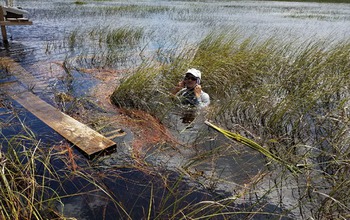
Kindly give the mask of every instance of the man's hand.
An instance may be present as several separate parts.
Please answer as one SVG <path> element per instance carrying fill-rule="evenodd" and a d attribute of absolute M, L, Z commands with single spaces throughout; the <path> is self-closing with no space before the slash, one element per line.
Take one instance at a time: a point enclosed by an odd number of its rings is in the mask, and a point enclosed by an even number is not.
<path fill-rule="evenodd" d="M 199 98 L 202 90 L 200 85 L 196 85 L 194 89 L 194 93 L 197 98 Z"/>
<path fill-rule="evenodd" d="M 185 87 L 185 85 L 184 81 L 180 81 L 172 91 L 171 93 L 174 95 L 178 92 L 183 88 Z"/>
<path fill-rule="evenodd" d="M 184 81 L 180 81 L 177 86 L 177 87 L 182 89 L 183 88 L 185 87 L 185 82 Z"/>

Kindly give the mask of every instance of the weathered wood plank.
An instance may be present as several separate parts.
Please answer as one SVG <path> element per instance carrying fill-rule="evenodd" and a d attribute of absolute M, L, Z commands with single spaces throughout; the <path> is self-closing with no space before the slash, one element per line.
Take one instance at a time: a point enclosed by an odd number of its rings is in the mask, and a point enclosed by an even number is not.
<path fill-rule="evenodd" d="M 90 156 L 104 150 L 116 145 L 116 143 L 108 139 L 86 125 L 78 121 L 55 108 L 38 97 L 32 93 L 28 91 L 15 94 L 11 93 L 9 95 L 16 101 L 38 118 L 76 146 Z"/>
<path fill-rule="evenodd" d="M 0 57 L 0 66 L 2 69 L 6 69 L 6 71 L 10 73 L 8 74 L 15 77 L 19 80 L 24 84 L 29 86 L 32 84 L 37 82 L 37 80 L 33 75 L 28 72 L 20 65 L 16 61 L 9 57 Z"/>
<path fill-rule="evenodd" d="M 25 21 L 18 20 L 14 21 L 0 21 L 0 25 L 3 26 L 8 26 L 23 25 L 31 25 L 34 23 L 31 21 Z"/>
<path fill-rule="evenodd" d="M 4 80 L 0 85 L 2 90 L 38 118 L 81 150 L 89 156 L 91 156 L 99 152 L 107 149 L 116 145 L 116 143 L 83 124 L 52 106 L 28 90 L 30 88 L 35 88 L 38 83 L 37 79 L 29 73 L 17 63 L 13 60 L 9 58 L 0 58 L 0 66 L 7 69 L 11 76 L 8 80 Z"/>

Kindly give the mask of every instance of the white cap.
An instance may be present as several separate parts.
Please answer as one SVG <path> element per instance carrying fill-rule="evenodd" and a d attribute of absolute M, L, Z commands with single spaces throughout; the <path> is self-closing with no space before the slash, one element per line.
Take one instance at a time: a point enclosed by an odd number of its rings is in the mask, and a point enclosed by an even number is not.
<path fill-rule="evenodd" d="M 198 70 L 194 68 L 190 68 L 192 69 L 188 69 L 186 73 L 186 74 L 189 73 L 198 78 L 201 79 L 201 72 Z"/>

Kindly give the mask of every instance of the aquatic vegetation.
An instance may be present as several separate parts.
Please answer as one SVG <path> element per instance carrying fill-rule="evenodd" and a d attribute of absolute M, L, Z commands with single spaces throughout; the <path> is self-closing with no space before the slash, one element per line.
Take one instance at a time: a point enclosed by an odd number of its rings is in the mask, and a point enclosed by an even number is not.
<path fill-rule="evenodd" d="M 124 27 L 115 28 L 105 27 L 96 27 L 86 30 L 82 30 L 76 29 L 69 33 L 64 41 L 52 46 L 54 51 L 57 48 L 66 48 L 68 46 L 72 55 L 66 58 L 68 62 L 72 62 L 71 67 L 74 68 L 81 68 L 92 67 L 96 68 L 107 67 L 113 67 L 125 65 L 129 62 L 134 62 L 135 57 L 139 57 L 137 50 L 141 47 L 144 40 L 150 36 L 150 33 L 146 33 L 143 28 L 137 27 L 124 26 Z M 78 50 L 80 54 L 76 54 Z"/>
<path fill-rule="evenodd" d="M 154 58 L 166 64 L 161 65 L 157 62 L 154 63 L 152 60 L 145 60 L 138 68 L 135 73 L 128 76 L 114 92 L 111 97 L 111 101 L 118 106 L 123 107 L 130 107 L 145 110 L 161 118 L 167 114 L 167 110 L 170 110 L 174 105 L 173 99 L 169 96 L 170 92 L 170 88 L 174 85 L 175 81 L 182 77 L 183 73 L 181 69 L 185 68 L 183 62 L 187 62 L 192 55 L 191 50 L 186 50 L 186 53 L 181 52 L 169 51 L 162 52 L 158 51 Z M 168 59 L 162 60 L 161 59 L 169 53 L 174 58 L 168 58 L 173 61 L 174 65 L 173 67 L 174 73 L 170 72 L 171 71 L 167 65 Z M 168 80 L 163 80 L 165 76 Z M 175 66 L 178 64 L 182 66 Z"/>
<path fill-rule="evenodd" d="M 120 47 L 133 46 L 138 44 L 142 40 L 145 35 L 143 28 L 137 27 L 128 27 L 123 27 L 115 28 L 115 29 L 108 27 L 95 27 L 88 30 L 83 31 L 78 29 L 74 30 L 67 35 L 66 40 L 67 43 L 71 49 L 78 49 L 82 47 L 91 47 L 91 45 L 97 45 L 99 49 L 104 49 L 104 46 L 113 49 L 117 49 L 118 45 Z"/>
<path fill-rule="evenodd" d="M 69 143 L 61 143 L 51 146 L 45 146 L 30 129 L 24 126 L 23 133 L 3 142 L 0 157 L 0 165 L 1 169 L 0 176 L 0 196 L 1 218 L 6 219 L 62 219 L 80 217 L 82 213 L 89 212 L 89 217 L 101 217 L 105 219 L 118 217 L 129 219 L 139 219 L 146 216 L 150 219 L 177 219 L 185 216 L 193 218 L 220 216 L 230 216 L 267 215 L 258 209 L 265 209 L 263 204 L 246 204 L 241 207 L 233 205 L 236 198 L 223 199 L 219 196 L 213 196 L 197 185 L 187 186 L 186 181 L 186 176 L 179 175 L 172 172 L 159 173 L 155 170 L 148 170 L 143 167 L 141 171 L 136 167 L 130 168 L 114 166 L 107 166 L 97 160 L 88 162 L 78 154 Z M 286 214 L 277 212 L 267 214 L 273 216 L 282 216 Z M 75 212 L 67 214 L 70 207 L 74 207 Z"/>
<path fill-rule="evenodd" d="M 42 152 L 40 141 L 35 141 L 35 136 L 28 128 L 24 128 L 25 134 L 9 139 L 6 148 L 3 144 L 0 154 L 0 164 L 1 168 L 0 177 L 0 183 L 1 187 L 0 194 L 1 195 L 0 204 L 1 210 L 0 215 L 2 219 L 28 219 L 55 218 L 61 216 L 54 209 L 52 205 L 56 202 L 60 202 L 60 197 L 56 194 L 54 189 L 49 187 L 47 184 L 48 179 L 43 176 L 39 176 L 37 172 L 40 168 L 42 173 L 45 173 L 54 177 L 56 172 L 49 162 L 51 159 L 51 154 L 47 155 Z M 32 142 L 32 146 L 28 146 L 28 142 Z M 52 195 L 47 198 L 46 193 Z M 26 146 L 23 144 L 27 142 Z"/>
<path fill-rule="evenodd" d="M 148 14 L 155 13 L 167 12 L 167 11 L 172 9 L 166 6 L 157 6 L 143 5 L 139 5 L 131 4 L 129 5 L 124 5 L 109 7 L 105 7 L 105 10 L 108 14 L 113 13 L 137 13 L 144 16 Z"/>
<path fill-rule="evenodd" d="M 112 101 L 122 107 L 138 108 L 149 112 L 159 118 L 164 115 L 157 109 L 161 106 L 165 112 L 172 108 L 171 96 L 169 92 L 171 87 L 186 69 L 190 67 L 196 67 L 203 71 L 203 88 L 210 94 L 213 101 L 210 119 L 231 130 L 239 129 L 233 125 L 238 125 L 246 131 L 246 136 L 261 145 L 269 146 L 268 151 L 273 153 L 281 161 L 286 161 L 304 168 L 298 178 L 309 179 L 313 183 L 306 187 L 312 200 L 312 205 L 319 208 L 312 215 L 326 216 L 339 215 L 345 217 L 348 210 L 345 205 L 349 203 L 347 194 L 350 184 L 344 180 L 349 177 L 348 173 L 350 149 L 348 147 L 348 109 L 350 94 L 348 90 L 350 69 L 350 45 L 348 41 L 331 44 L 319 41 L 307 41 L 301 44 L 295 43 L 278 42 L 272 38 L 264 41 L 250 37 L 243 40 L 238 37 L 239 33 L 215 33 L 209 35 L 199 43 L 194 55 L 191 51 L 187 52 L 190 59 L 183 59 L 185 51 L 177 59 L 175 55 L 170 63 L 159 63 L 152 68 L 146 65 L 141 67 L 114 91 Z M 300 190 L 305 190 L 305 186 L 300 185 Z M 305 205 L 310 203 L 305 200 Z M 274 163 L 273 167 L 279 166 Z M 323 204 L 328 204 L 326 208 Z"/>
<path fill-rule="evenodd" d="M 118 46 L 128 45 L 132 46 L 133 45 L 137 45 L 143 37 L 144 36 L 144 32 L 142 28 L 133 28 L 121 27 L 121 28 L 109 31 L 106 36 L 106 42 L 109 48 L 114 48 Z"/>
<path fill-rule="evenodd" d="M 95 164 L 84 167 L 70 145 L 55 146 L 52 152 L 34 142 L 33 149 L 25 149 L 18 158 L 26 158 L 22 164 L 14 163 L 12 167 L 5 167 L 10 163 L 0 163 L 7 172 L 5 176 L 20 179 L 24 188 L 32 188 L 24 191 L 13 181 L 10 185 L 16 187 L 10 196 L 14 202 L 4 205 L 6 212 L 3 217 L 35 218 L 43 213 L 43 218 L 61 217 L 63 206 L 54 204 L 75 204 L 74 198 L 82 196 L 85 201 L 99 201 L 82 207 L 99 207 L 89 212 L 91 216 L 120 216 L 130 219 L 135 219 L 222 218 L 253 218 L 260 215 L 272 215 L 277 219 L 292 215 L 288 211 L 299 212 L 301 217 L 318 219 L 349 218 L 349 115 L 349 42 L 341 40 L 347 39 L 346 27 L 344 32 L 326 26 L 325 34 L 311 39 L 302 40 L 319 25 L 307 25 L 315 20 L 342 29 L 336 22 L 349 20 L 347 10 L 327 10 L 329 4 L 317 4 L 316 8 L 283 3 L 283 5 L 240 1 L 200 1 L 174 2 L 160 5 L 151 1 L 134 3 L 98 0 L 94 1 L 54 1 L 51 8 L 39 7 L 40 2 L 30 5 L 33 19 L 39 21 L 35 27 L 42 33 L 28 45 L 38 44 L 35 40 L 44 38 L 45 59 L 64 59 L 65 81 L 73 88 L 74 75 L 86 68 L 107 69 L 124 67 L 126 76 L 110 98 L 119 107 L 147 111 L 162 121 L 177 104 L 176 99 L 169 92 L 189 67 L 195 67 L 203 71 L 202 86 L 213 100 L 206 116 L 226 130 L 238 135 L 238 139 L 249 140 L 243 143 L 261 150 L 267 158 L 262 165 L 268 169 L 254 177 L 250 176 L 250 183 L 233 187 L 234 196 L 221 194 L 219 198 L 211 197 L 221 182 L 228 182 L 215 168 L 218 158 L 229 155 L 229 163 L 239 158 L 237 145 L 222 145 L 212 149 L 199 152 L 185 164 L 183 174 L 170 180 L 168 172 L 159 174 L 149 170 L 150 175 L 127 169 L 120 171 L 120 167 Z M 55 99 L 68 114 L 89 101 L 70 97 L 69 93 L 56 93 Z M 40 173 L 36 175 L 42 182 L 27 177 L 38 170 L 27 171 L 33 164 L 25 163 L 34 158 L 38 164 L 44 164 L 45 172 L 51 174 L 50 179 Z M 116 188 L 126 185 L 129 189 L 136 185 L 140 186 L 137 192 L 125 190 L 128 198 L 136 198 L 131 202 L 126 202 Z M 263 209 L 265 200 L 282 206 L 289 205 L 286 210 L 279 211 Z M 209 178 L 203 171 L 195 171 L 196 165 L 201 164 L 208 166 L 208 159 L 213 173 Z M 188 184 L 180 181 L 188 176 L 199 181 L 201 186 L 194 185 L 181 191 Z M 336 36 L 338 41 L 322 41 L 324 35 L 333 31 L 345 36 Z M 268 24 L 276 21 L 282 32 L 290 30 L 293 34 L 278 34 Z M 301 173 L 293 173 L 284 165 L 295 164 Z M 192 192 L 202 188 L 209 190 L 204 192 L 207 197 Z M 200 145 L 204 134 L 197 134 L 196 144 Z M 45 200 L 31 196 L 37 192 L 41 195 L 45 194 Z M 239 198 L 252 202 L 239 206 Z M 34 140 L 36 135 L 28 130 L 30 138 L 22 138 Z M 79 189 L 71 194 L 64 194 L 72 188 Z M 141 114 L 137 120 L 149 122 Z M 19 167 L 26 176 L 21 176 L 17 169 L 13 167 Z M 26 198 L 22 200 L 15 197 L 24 193 Z M 51 161 L 64 166 L 52 167 Z M 234 28 L 237 24 L 244 28 L 239 31 Z M 107 115 L 103 127 L 110 122 Z M 253 19 L 242 20 L 245 14 Z M 7 191 L 3 191 L 1 198 L 6 198 Z M 22 202 L 35 200 L 34 205 Z M 160 32 L 153 36 L 152 28 Z M 249 164 L 258 163 L 252 157 Z M 27 213 L 13 214 L 12 210 Z M 190 43 L 179 42 L 186 38 Z M 301 31 L 300 27 L 310 32 Z M 289 200 L 292 193 L 294 200 Z"/>
<path fill-rule="evenodd" d="M 159 72 L 154 71 L 154 67 L 147 67 L 142 66 L 137 73 L 132 75 L 126 79 L 124 81 L 118 89 L 118 92 L 122 93 L 126 92 L 129 94 L 127 97 L 119 96 L 112 95 L 112 102 L 121 107 L 133 107 L 140 108 L 151 105 L 155 108 L 162 102 L 155 103 L 151 100 L 153 96 L 144 96 L 144 94 L 151 94 L 151 93 L 155 94 L 158 90 L 158 86 L 156 82 L 156 78 Z M 151 110 L 150 106 L 148 110 Z"/>

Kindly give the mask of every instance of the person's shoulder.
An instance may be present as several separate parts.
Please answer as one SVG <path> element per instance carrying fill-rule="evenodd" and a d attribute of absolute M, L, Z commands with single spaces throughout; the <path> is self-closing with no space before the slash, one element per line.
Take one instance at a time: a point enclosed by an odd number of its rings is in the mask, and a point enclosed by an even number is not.
<path fill-rule="evenodd" d="M 210 98 L 208 93 L 202 91 L 200 97 L 203 106 L 201 107 L 205 107 L 208 106 L 210 102 Z"/>
<path fill-rule="evenodd" d="M 209 99 L 209 94 L 205 92 L 202 90 L 201 92 L 201 96 L 208 97 Z"/>

